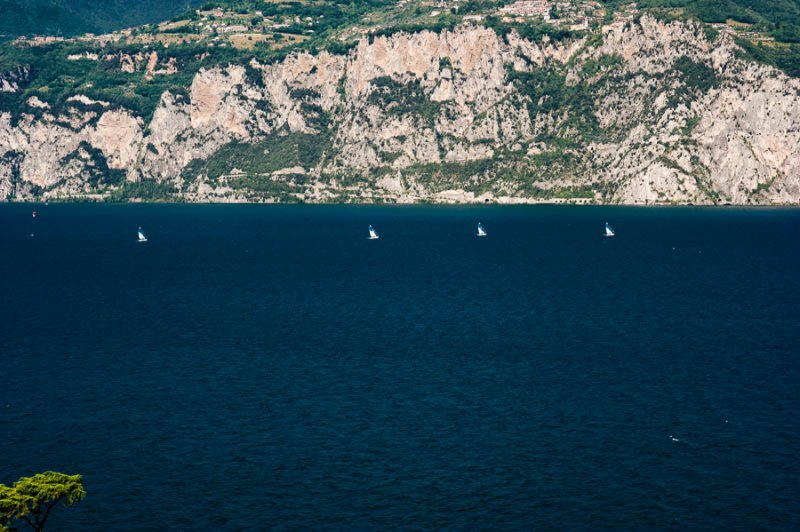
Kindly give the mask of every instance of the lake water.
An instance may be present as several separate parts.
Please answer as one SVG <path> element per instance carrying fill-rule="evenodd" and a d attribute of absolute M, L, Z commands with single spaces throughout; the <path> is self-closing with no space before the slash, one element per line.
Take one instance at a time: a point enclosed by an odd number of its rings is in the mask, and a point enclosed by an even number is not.
<path fill-rule="evenodd" d="M 2 205 L 0 213 L 0 483 L 49 469 L 83 475 L 88 498 L 74 509 L 57 508 L 49 524 L 54 530 L 330 528 L 624 528 L 797 529 L 800 521 L 800 210 L 719 208 L 258 206 L 158 205 Z M 615 238 L 601 237 L 605 220 L 618 230 Z M 143 245 L 134 241 L 140 224 L 151 240 Z M 381 240 L 366 240 L 368 223 L 381 232 Z M 490 236 L 474 237 L 478 220 Z"/>

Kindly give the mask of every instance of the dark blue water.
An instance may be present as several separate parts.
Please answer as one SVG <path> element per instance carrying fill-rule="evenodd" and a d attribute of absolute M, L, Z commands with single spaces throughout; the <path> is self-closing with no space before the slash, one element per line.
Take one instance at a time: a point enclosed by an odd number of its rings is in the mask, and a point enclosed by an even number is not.
<path fill-rule="evenodd" d="M 0 215 L 0 483 L 48 469 L 84 475 L 88 498 L 74 509 L 58 509 L 50 522 L 56 530 L 330 528 L 797 528 L 800 524 L 800 210 L 521 207 L 351 207 L 4 205 Z M 618 230 L 616 239 L 601 238 L 606 219 Z M 134 242 L 139 224 L 150 234 L 148 244 Z M 378 242 L 365 239 L 370 222 L 383 236 Z M 474 237 L 478 220 L 488 228 L 489 238 Z"/>

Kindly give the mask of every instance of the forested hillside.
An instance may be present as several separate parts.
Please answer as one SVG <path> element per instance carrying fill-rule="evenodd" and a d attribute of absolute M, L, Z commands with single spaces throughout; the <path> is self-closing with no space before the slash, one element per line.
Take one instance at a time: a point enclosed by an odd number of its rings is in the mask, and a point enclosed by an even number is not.
<path fill-rule="evenodd" d="M 202 0 L 0 0 L 0 35 L 14 36 L 23 35 L 74 35 L 87 32 L 96 33 L 105 32 L 146 23 L 163 21 L 202 3 Z"/>
<path fill-rule="evenodd" d="M 696 17 L 703 22 L 714 23 L 723 23 L 730 20 L 742 23 L 758 25 L 763 29 L 773 32 L 773 36 L 782 40 L 797 42 L 800 38 L 798 31 L 798 22 L 800 18 L 800 2 L 796 0 L 642 0 L 637 4 L 642 8 L 647 8 L 669 10 L 681 10 L 688 15 Z"/>

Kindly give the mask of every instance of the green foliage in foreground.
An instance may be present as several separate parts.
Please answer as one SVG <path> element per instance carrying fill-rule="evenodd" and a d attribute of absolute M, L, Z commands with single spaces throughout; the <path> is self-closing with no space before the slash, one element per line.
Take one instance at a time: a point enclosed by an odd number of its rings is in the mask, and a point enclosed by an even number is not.
<path fill-rule="evenodd" d="M 17 530 L 12 526 L 19 521 L 26 523 L 35 530 L 42 531 L 53 508 L 60 504 L 71 506 L 81 501 L 86 495 L 82 482 L 82 475 L 70 475 L 49 471 L 34 476 L 21 478 L 10 487 L 0 484 L 0 531 Z"/>

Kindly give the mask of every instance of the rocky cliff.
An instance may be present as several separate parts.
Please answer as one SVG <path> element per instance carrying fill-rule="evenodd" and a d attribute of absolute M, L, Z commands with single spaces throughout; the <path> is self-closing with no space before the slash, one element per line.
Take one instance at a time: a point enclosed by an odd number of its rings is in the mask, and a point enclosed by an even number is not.
<path fill-rule="evenodd" d="M 438 32 L 425 31 L 364 38 L 345 55 L 297 53 L 271 65 L 252 61 L 199 70 L 186 91 L 164 92 L 152 117 L 147 120 L 122 106 L 77 95 L 56 111 L 33 97 L 20 113 L 0 112 L 0 197 L 17 199 L 89 197 L 134 197 L 154 188 L 171 197 L 194 201 L 393 201 L 477 202 L 582 201 L 614 203 L 797 204 L 800 195 L 800 81 L 770 67 L 741 58 L 736 43 L 725 33 L 710 38 L 701 25 L 690 22 L 666 23 L 646 15 L 636 20 L 618 20 L 580 38 L 527 40 L 514 31 L 504 33 L 473 23 Z M 4 90 L 14 91 L 27 75 L 23 65 L 0 82 Z"/>

